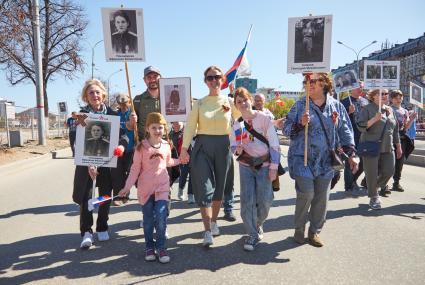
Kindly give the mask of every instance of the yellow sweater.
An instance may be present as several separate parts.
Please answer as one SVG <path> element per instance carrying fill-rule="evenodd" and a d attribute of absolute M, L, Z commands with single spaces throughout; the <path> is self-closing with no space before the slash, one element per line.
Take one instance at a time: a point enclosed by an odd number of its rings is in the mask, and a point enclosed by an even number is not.
<path fill-rule="evenodd" d="M 234 106 L 229 98 L 221 96 L 207 96 L 195 102 L 191 111 L 188 117 L 187 123 L 184 130 L 183 141 L 182 147 L 188 148 L 194 135 L 196 134 L 203 135 L 229 135 L 231 128 L 230 123 L 232 115 L 234 119 L 240 118 L 240 113 Z"/>

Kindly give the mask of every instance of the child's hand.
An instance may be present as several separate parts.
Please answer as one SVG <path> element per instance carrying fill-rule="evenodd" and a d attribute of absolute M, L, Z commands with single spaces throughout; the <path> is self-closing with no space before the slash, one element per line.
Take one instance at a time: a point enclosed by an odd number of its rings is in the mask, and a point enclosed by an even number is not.
<path fill-rule="evenodd" d="M 130 189 L 122 189 L 118 194 L 118 196 L 123 197 L 127 197 L 130 191 Z"/>
<path fill-rule="evenodd" d="M 269 179 L 270 181 L 274 181 L 277 177 L 277 169 L 269 169 Z"/>

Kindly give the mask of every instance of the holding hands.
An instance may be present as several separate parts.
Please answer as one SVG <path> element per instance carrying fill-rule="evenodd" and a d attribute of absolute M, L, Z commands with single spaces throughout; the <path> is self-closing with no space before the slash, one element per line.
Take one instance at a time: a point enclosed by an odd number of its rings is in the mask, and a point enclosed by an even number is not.
<path fill-rule="evenodd" d="M 187 164 L 189 162 L 190 158 L 189 154 L 188 153 L 186 148 L 182 148 L 181 150 L 180 157 L 179 156 L 181 164 Z"/>

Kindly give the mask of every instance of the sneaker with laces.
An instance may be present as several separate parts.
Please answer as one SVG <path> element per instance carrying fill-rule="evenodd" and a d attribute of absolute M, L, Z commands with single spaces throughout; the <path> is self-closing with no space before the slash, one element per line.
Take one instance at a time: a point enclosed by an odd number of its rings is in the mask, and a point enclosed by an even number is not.
<path fill-rule="evenodd" d="M 372 210 L 379 210 L 383 207 L 381 207 L 381 202 L 379 197 L 374 197 L 370 199 L 370 201 L 369 205 Z"/>
<path fill-rule="evenodd" d="M 100 242 L 109 240 L 109 235 L 107 231 L 102 231 L 104 232 L 97 232 L 97 237 L 99 242 L 100 240 Z"/>
<path fill-rule="evenodd" d="M 257 230 L 259 242 L 260 241 L 264 238 L 264 233 L 263 226 L 258 226 L 258 230 Z"/>
<path fill-rule="evenodd" d="M 217 222 L 211 222 L 210 227 L 211 225 L 211 232 L 213 236 L 219 236 L 220 234 L 219 228 L 217 224 Z"/>
<path fill-rule="evenodd" d="M 161 251 L 160 249 L 158 256 L 159 262 L 164 264 L 165 263 L 171 262 L 170 261 L 170 257 L 167 251 L 168 250 L 163 249 Z"/>
<path fill-rule="evenodd" d="M 259 243 L 259 239 L 255 237 L 249 236 L 247 237 L 246 238 L 244 244 L 244 250 L 249 251 L 253 251 L 258 244 Z"/>
<path fill-rule="evenodd" d="M 213 240 L 213 236 L 210 231 L 205 231 L 204 235 L 203 244 L 204 247 L 209 247 L 214 244 Z"/>
<path fill-rule="evenodd" d="M 195 202 L 194 194 L 188 194 L 188 203 L 190 204 L 194 204 Z"/>
<path fill-rule="evenodd" d="M 154 261 L 156 260 L 155 251 L 154 249 L 146 249 L 145 252 L 145 261 Z"/>
<path fill-rule="evenodd" d="M 179 187 L 178 194 L 178 199 L 182 201 L 183 201 L 185 200 L 184 189 L 180 188 Z"/>
<path fill-rule="evenodd" d="M 85 232 L 81 243 L 80 248 L 85 249 L 87 249 L 93 245 L 93 235 L 89 232 Z"/>

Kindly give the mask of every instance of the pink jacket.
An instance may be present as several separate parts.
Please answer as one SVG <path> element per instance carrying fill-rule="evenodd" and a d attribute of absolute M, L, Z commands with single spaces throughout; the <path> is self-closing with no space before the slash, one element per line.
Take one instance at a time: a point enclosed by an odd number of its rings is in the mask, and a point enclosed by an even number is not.
<path fill-rule="evenodd" d="M 146 139 L 141 142 L 142 146 L 140 150 L 135 150 L 132 164 L 129 176 L 127 179 L 124 189 L 130 189 L 138 179 L 137 187 L 138 193 L 138 199 L 140 204 L 144 205 L 151 195 L 155 194 L 155 200 L 168 200 L 169 193 L 170 189 L 169 184 L 169 176 L 166 168 L 180 164 L 180 160 L 171 158 L 171 149 L 169 144 L 164 139 L 161 144 L 161 145 L 158 149 L 151 146 Z"/>

